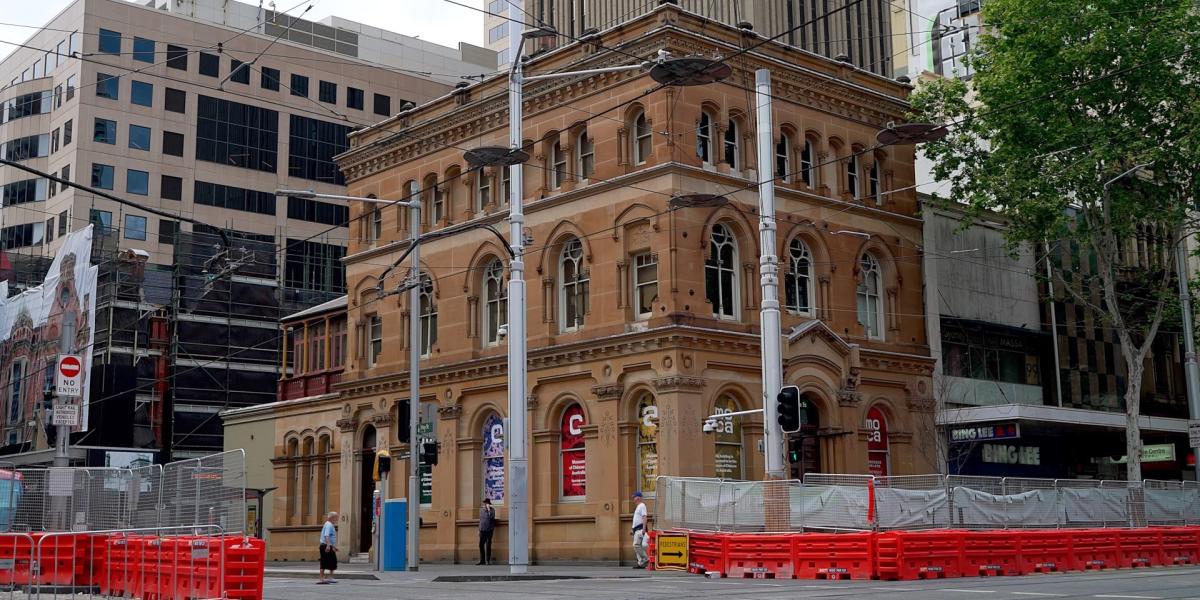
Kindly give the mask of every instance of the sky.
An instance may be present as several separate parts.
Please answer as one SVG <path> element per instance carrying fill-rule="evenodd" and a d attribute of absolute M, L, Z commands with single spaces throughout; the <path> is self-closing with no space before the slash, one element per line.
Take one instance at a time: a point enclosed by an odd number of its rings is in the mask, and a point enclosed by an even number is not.
<path fill-rule="evenodd" d="M 484 41 L 483 14 L 442 0 L 309 0 L 312 7 L 304 17 L 317 22 L 331 14 L 452 47 L 461 41 L 482 46 Z M 0 11 L 0 59 L 8 55 L 15 47 L 2 42 L 23 42 L 34 33 L 33 27 L 43 26 L 73 0 L 39 0 L 31 2 L 20 0 L 0 0 L 4 10 Z M 275 0 L 279 11 L 284 11 L 298 4 L 302 0 Z M 454 0 L 462 4 L 483 8 L 485 0 Z M 298 15 L 303 9 L 302 5 L 287 14 Z M 244 0 L 244 3 L 257 5 L 257 0 Z"/>

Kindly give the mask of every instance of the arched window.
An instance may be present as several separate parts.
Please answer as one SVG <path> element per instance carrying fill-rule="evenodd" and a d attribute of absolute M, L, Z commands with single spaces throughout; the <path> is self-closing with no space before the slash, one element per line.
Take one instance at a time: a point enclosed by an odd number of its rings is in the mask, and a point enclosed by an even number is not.
<path fill-rule="evenodd" d="M 421 214 L 424 224 L 429 228 L 436 224 L 440 217 L 435 215 L 435 211 L 441 210 L 437 207 L 441 205 L 441 195 L 438 186 L 437 175 L 431 174 L 426 177 L 423 181 L 422 192 L 423 196 L 422 201 Z"/>
<path fill-rule="evenodd" d="M 512 194 L 511 183 L 511 171 L 512 167 L 505 166 L 500 168 L 500 192 L 499 190 L 500 205 L 503 206 L 507 205 Z"/>
<path fill-rule="evenodd" d="M 658 410 L 654 397 L 647 394 L 639 401 L 638 408 L 637 468 L 638 472 L 638 490 L 647 496 L 654 496 L 656 488 L 656 479 L 658 475 L 657 439 L 658 435 Z"/>
<path fill-rule="evenodd" d="M 505 475 L 504 452 L 505 434 L 503 421 L 498 414 L 492 413 L 485 419 L 482 430 L 483 443 L 482 448 L 482 481 L 483 497 L 497 504 L 503 503 L 505 495 Z"/>
<path fill-rule="evenodd" d="M 420 187 L 415 180 L 410 180 L 402 187 L 406 192 L 406 201 L 420 201 Z M 399 229 L 401 224 L 407 224 L 410 228 L 413 224 L 408 221 L 410 221 L 409 215 L 411 214 L 408 206 L 397 205 L 397 228 Z"/>
<path fill-rule="evenodd" d="M 490 174 L 484 169 L 478 169 L 474 211 L 477 212 L 482 212 L 488 204 L 492 201 L 493 195 L 494 176 Z"/>
<path fill-rule="evenodd" d="M 326 329 L 324 320 L 312 322 L 308 325 L 309 349 L 309 357 L 306 372 L 323 371 L 326 367 Z"/>
<path fill-rule="evenodd" d="M 633 122 L 633 131 L 634 135 L 633 146 L 633 161 L 635 165 L 644 164 L 649 159 L 652 149 L 652 141 L 651 130 L 644 112 L 639 112 Z"/>
<path fill-rule="evenodd" d="M 813 307 L 812 262 L 811 253 L 803 241 L 799 238 L 794 238 L 788 245 L 787 266 L 784 277 L 785 295 L 785 306 L 789 312 L 798 314 L 811 315 Z"/>
<path fill-rule="evenodd" d="M 715 476 L 724 479 L 743 479 L 743 451 L 742 428 L 740 420 L 732 418 L 716 419 L 717 427 L 714 437 L 715 445 L 714 456 Z M 738 410 L 733 398 L 725 396 L 717 401 L 713 414 L 718 415 L 734 412 Z"/>
<path fill-rule="evenodd" d="M 561 187 L 565 181 L 567 176 L 567 156 L 562 147 L 561 142 L 555 141 L 551 150 L 551 185 L 552 189 L 557 189 Z"/>
<path fill-rule="evenodd" d="M 846 191 L 850 194 L 852 198 L 856 199 L 860 198 L 859 179 L 859 169 L 860 165 L 858 155 L 853 155 L 846 160 Z"/>
<path fill-rule="evenodd" d="M 311 522 L 314 506 L 316 475 L 316 463 L 314 459 L 314 441 L 311 437 L 304 440 L 302 448 L 304 463 L 302 468 L 304 472 L 302 478 L 303 485 L 302 496 L 302 523 Z"/>
<path fill-rule="evenodd" d="M 585 128 L 579 134 L 575 144 L 577 157 L 577 163 L 576 167 L 579 179 L 585 179 L 591 177 L 594 172 L 594 163 L 595 159 L 594 154 L 594 142 L 588 135 Z"/>
<path fill-rule="evenodd" d="M 589 306 L 589 275 L 583 264 L 583 249 L 579 238 L 572 238 L 563 244 L 559 262 L 559 321 L 561 331 L 574 331 L 583 325 Z"/>
<path fill-rule="evenodd" d="M 723 224 L 715 224 L 712 228 L 709 241 L 710 252 L 705 264 L 706 298 L 712 304 L 714 315 L 722 319 L 736 319 L 738 298 L 737 253 L 736 240 L 727 226 Z"/>
<path fill-rule="evenodd" d="M 697 156 L 705 163 L 712 163 L 713 153 L 713 126 L 715 121 L 707 111 L 702 111 L 699 124 L 697 131 Z"/>
<path fill-rule="evenodd" d="M 286 482 L 287 504 L 286 519 L 289 524 L 295 524 L 300 492 L 298 482 L 298 440 L 292 439 L 287 441 L 286 445 L 285 458 L 290 460 L 287 461 L 287 478 Z"/>
<path fill-rule="evenodd" d="M 432 202 L 431 225 L 435 225 L 443 220 L 446 215 L 446 202 L 444 185 L 435 184 L 432 189 Z"/>
<path fill-rule="evenodd" d="M 880 159 L 876 157 L 869 170 L 869 176 L 868 180 L 869 186 L 869 197 L 872 202 L 878 205 L 883 203 L 880 195 L 882 191 L 880 175 Z"/>
<path fill-rule="evenodd" d="M 496 345 L 500 341 L 499 328 L 507 323 L 507 314 L 506 291 L 503 265 L 499 259 L 493 259 L 485 268 L 483 274 L 483 318 L 484 344 L 489 345 Z"/>
<path fill-rule="evenodd" d="M 864 427 L 867 432 L 868 459 L 867 464 L 868 474 L 875 476 L 888 476 L 890 472 L 890 458 L 887 420 L 882 411 L 877 405 L 867 411 Z"/>
<path fill-rule="evenodd" d="M 738 170 L 741 168 L 740 159 L 739 128 L 736 120 L 730 118 L 726 131 L 724 132 L 723 147 L 723 155 L 724 161 L 734 170 Z"/>
<path fill-rule="evenodd" d="M 787 184 L 792 181 L 792 170 L 790 154 L 791 150 L 791 142 L 787 133 L 782 133 L 777 141 L 775 149 L 775 178 Z"/>
<path fill-rule="evenodd" d="M 433 348 L 437 341 L 437 326 L 438 317 L 437 308 L 434 302 L 432 279 L 426 274 L 422 274 L 421 285 L 419 296 L 419 312 L 421 339 L 421 357 L 430 357 Z"/>
<path fill-rule="evenodd" d="M 857 310 L 859 323 L 862 324 L 868 337 L 872 339 L 882 339 L 883 330 L 882 323 L 883 318 L 880 293 L 881 289 L 881 270 L 878 262 L 871 254 L 867 253 L 860 258 L 860 277 L 857 289 Z"/>
<path fill-rule="evenodd" d="M 323 434 L 319 439 L 317 451 L 319 467 L 318 474 L 318 509 L 316 514 L 319 518 L 328 514 L 329 508 L 328 495 L 329 497 L 329 480 L 330 476 L 329 461 L 328 455 L 330 451 L 330 438 Z"/>
<path fill-rule="evenodd" d="M 564 411 L 561 422 L 560 435 L 561 475 L 562 479 L 561 496 L 564 500 L 572 499 L 581 500 L 586 496 L 586 454 L 583 427 L 586 423 L 584 413 L 580 405 L 574 404 Z"/>
<path fill-rule="evenodd" d="M 814 145 L 811 139 L 806 138 L 800 156 L 800 170 L 803 182 L 810 188 L 814 188 L 817 184 L 817 176 L 814 159 L 815 155 Z"/>

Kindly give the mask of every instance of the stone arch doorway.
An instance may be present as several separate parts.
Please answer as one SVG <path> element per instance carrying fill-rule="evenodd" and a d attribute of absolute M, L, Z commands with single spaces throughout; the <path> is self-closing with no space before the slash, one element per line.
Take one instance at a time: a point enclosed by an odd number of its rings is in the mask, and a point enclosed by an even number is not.
<path fill-rule="evenodd" d="M 359 524 L 359 536 L 358 551 L 362 553 L 369 552 L 372 545 L 373 505 L 374 501 L 375 483 L 373 477 L 374 458 L 376 443 L 376 431 L 373 425 L 368 425 L 363 429 L 360 457 Z"/>

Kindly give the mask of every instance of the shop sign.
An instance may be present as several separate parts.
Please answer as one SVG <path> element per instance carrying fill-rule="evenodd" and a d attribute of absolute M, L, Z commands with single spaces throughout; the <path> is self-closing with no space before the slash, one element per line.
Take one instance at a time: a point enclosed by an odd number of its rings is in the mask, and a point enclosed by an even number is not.
<path fill-rule="evenodd" d="M 951 443 L 967 443 L 971 442 L 1016 439 L 1020 438 L 1020 429 L 1018 423 L 1007 423 L 992 425 L 975 425 L 950 429 L 949 435 Z"/>
<path fill-rule="evenodd" d="M 1022 446 L 1002 444 L 983 444 L 981 448 L 981 458 L 984 463 L 1015 465 L 1041 466 L 1040 453 L 1040 446 Z"/>
<path fill-rule="evenodd" d="M 1200 447 L 1200 420 L 1190 420 L 1188 423 L 1189 447 L 1196 448 Z"/>
<path fill-rule="evenodd" d="M 1176 461 L 1175 444 L 1152 444 L 1142 446 L 1141 457 L 1143 463 L 1168 462 L 1172 462 Z M 1116 464 L 1127 464 L 1127 455 L 1123 455 L 1117 460 L 1112 462 Z"/>

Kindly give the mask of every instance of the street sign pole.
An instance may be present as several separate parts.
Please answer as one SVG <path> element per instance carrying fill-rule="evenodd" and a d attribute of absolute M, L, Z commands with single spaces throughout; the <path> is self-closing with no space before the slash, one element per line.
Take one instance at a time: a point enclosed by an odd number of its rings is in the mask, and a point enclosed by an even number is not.
<path fill-rule="evenodd" d="M 74 397 L 82 396 L 82 361 L 79 355 L 63 354 L 58 356 L 58 360 L 56 366 L 55 393 L 52 398 L 52 422 L 56 427 L 56 445 L 53 463 L 54 467 L 69 467 L 68 445 L 71 428 L 79 423 L 77 411 L 73 419 L 69 419 L 66 415 L 76 410 L 74 406 L 69 410 L 64 406 L 60 406 L 58 400 L 68 401 Z"/>

